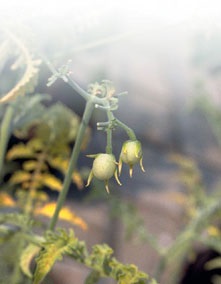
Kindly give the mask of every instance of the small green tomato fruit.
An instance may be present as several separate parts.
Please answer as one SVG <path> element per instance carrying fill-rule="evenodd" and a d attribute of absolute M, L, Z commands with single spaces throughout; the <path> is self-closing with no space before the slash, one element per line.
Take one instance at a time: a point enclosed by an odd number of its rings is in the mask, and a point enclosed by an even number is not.
<path fill-rule="evenodd" d="M 119 174 L 121 173 L 122 167 L 123 162 L 129 165 L 129 171 L 130 177 L 132 177 L 133 171 L 133 166 L 139 162 L 142 171 L 145 172 L 142 162 L 142 148 L 141 144 L 138 140 L 132 141 L 133 140 L 129 140 L 124 142 L 120 155 L 118 167 L 119 169 Z"/>
<path fill-rule="evenodd" d="M 104 153 L 98 153 L 100 154 L 92 155 L 88 155 L 88 157 L 90 157 L 95 158 L 93 164 L 91 171 L 88 178 L 87 185 L 88 187 L 91 181 L 94 176 L 98 179 L 105 182 L 105 187 L 107 192 L 109 193 L 109 189 L 108 184 L 109 179 L 113 176 L 115 176 L 116 181 L 121 185 L 117 175 L 117 167 L 116 169 L 117 164 L 116 160 L 114 156 L 115 155 Z"/>

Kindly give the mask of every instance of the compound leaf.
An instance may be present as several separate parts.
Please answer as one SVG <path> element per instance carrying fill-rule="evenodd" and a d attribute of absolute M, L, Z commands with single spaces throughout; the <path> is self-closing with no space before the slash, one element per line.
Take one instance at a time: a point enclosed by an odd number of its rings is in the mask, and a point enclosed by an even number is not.
<path fill-rule="evenodd" d="M 45 277 L 51 269 L 57 260 L 61 260 L 64 254 L 67 254 L 71 252 L 71 247 L 74 246 L 77 240 L 74 236 L 72 231 L 71 230 L 69 234 L 64 231 L 65 230 L 61 230 L 57 232 L 53 232 L 49 231 L 46 235 L 46 241 L 42 244 L 42 248 L 36 260 L 37 265 L 34 274 L 33 280 L 33 284 L 39 284 Z"/>
<path fill-rule="evenodd" d="M 31 262 L 34 257 L 35 256 L 39 253 L 40 249 L 40 247 L 34 244 L 29 244 L 23 251 L 20 258 L 20 267 L 22 271 L 27 277 L 31 278 L 33 277 L 32 273 L 30 269 Z"/>

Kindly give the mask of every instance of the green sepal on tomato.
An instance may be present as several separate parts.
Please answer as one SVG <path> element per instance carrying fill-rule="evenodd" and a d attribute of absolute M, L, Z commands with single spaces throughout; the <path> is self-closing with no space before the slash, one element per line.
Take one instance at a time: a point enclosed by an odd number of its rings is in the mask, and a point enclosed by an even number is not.
<path fill-rule="evenodd" d="M 87 155 L 87 157 L 94 158 L 93 164 L 87 182 L 86 186 L 89 186 L 94 176 L 95 177 L 102 181 L 104 181 L 107 193 L 110 193 L 108 183 L 110 178 L 114 176 L 118 184 L 121 185 L 121 184 L 118 177 L 117 168 L 118 163 L 117 163 L 114 154 L 100 153 L 99 154 L 91 155 Z"/>
<path fill-rule="evenodd" d="M 142 152 L 142 148 L 141 143 L 137 140 L 128 140 L 124 142 L 120 155 L 119 162 L 118 164 L 119 174 L 121 174 L 122 166 L 123 163 L 128 164 L 130 177 L 132 177 L 133 171 L 133 166 L 138 163 L 139 163 L 142 171 L 145 172 L 143 165 L 142 158 L 143 157 Z"/>

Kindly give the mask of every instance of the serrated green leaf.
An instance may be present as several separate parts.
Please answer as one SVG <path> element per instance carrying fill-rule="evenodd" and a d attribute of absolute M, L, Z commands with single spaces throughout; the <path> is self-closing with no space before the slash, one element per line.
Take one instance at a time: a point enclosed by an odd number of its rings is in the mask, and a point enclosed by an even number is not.
<path fill-rule="evenodd" d="M 45 243 L 42 244 L 42 249 L 36 259 L 37 264 L 33 279 L 33 284 L 39 284 L 45 277 L 51 269 L 56 261 L 62 259 L 63 255 L 71 252 L 71 247 L 74 246 L 77 240 L 73 235 L 73 232 L 67 233 L 63 230 L 58 231 L 60 232 L 48 232 Z"/>
<path fill-rule="evenodd" d="M 34 153 L 31 148 L 27 147 L 25 144 L 21 143 L 18 144 L 14 146 L 8 151 L 7 156 L 6 156 L 8 160 L 12 160 L 22 158 L 32 158 L 34 155 Z"/>
<path fill-rule="evenodd" d="M 23 251 L 20 258 L 20 267 L 22 271 L 27 277 L 31 278 L 33 277 L 32 273 L 30 269 L 31 262 L 34 257 L 35 256 L 39 253 L 40 249 L 40 247 L 36 245 L 32 244 L 29 244 Z"/>
<path fill-rule="evenodd" d="M 134 264 L 129 265 L 125 265 L 116 260 L 113 256 L 112 258 L 113 251 L 107 244 L 103 244 L 101 245 L 96 245 L 92 247 L 92 252 L 85 260 L 85 264 L 89 267 L 98 272 L 101 277 L 110 277 L 116 280 L 118 284 L 145 284 L 149 276 L 143 272 L 138 270 L 138 269 Z"/>

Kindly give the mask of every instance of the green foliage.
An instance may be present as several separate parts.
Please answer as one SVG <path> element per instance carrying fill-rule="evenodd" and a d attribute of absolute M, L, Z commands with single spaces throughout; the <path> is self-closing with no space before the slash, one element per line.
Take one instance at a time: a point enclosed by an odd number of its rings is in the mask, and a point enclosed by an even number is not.
<path fill-rule="evenodd" d="M 134 265 L 125 265 L 116 260 L 112 255 L 114 251 L 106 244 L 101 245 L 101 244 L 93 246 L 92 253 L 88 254 L 85 243 L 78 240 L 74 235 L 72 231 L 68 233 L 62 229 L 57 232 L 47 232 L 44 242 L 41 243 L 41 250 L 36 260 L 37 266 L 33 278 L 33 284 L 39 284 L 41 282 L 52 267 L 55 261 L 61 260 L 62 256 L 66 255 L 70 256 L 81 263 L 92 269 L 92 271 L 89 275 L 85 283 L 89 284 L 96 283 L 102 277 L 110 277 L 116 280 L 118 284 L 146 284 L 148 279 L 152 281 L 146 274 L 138 270 L 138 268 Z M 29 258 L 29 262 L 25 262 L 25 270 L 28 274 L 27 264 L 31 262 Z M 31 249 L 30 253 L 32 254 L 33 250 Z M 153 282 L 147 282 L 150 283 L 155 283 Z"/>
<path fill-rule="evenodd" d="M 45 186 L 53 190 L 61 191 L 62 186 L 62 182 L 55 176 L 49 173 L 49 165 L 53 168 L 59 169 L 63 173 L 65 173 L 68 164 L 70 148 L 69 144 L 75 140 L 79 124 L 79 118 L 69 109 L 60 103 L 58 103 L 48 108 L 46 113 L 39 112 L 39 116 L 35 115 L 31 117 L 35 120 L 30 120 L 25 123 L 23 118 L 23 127 L 15 131 L 15 135 L 27 139 L 30 135 L 30 130 L 32 133 L 27 143 L 21 143 L 17 144 L 10 149 L 7 154 L 7 159 L 10 160 L 23 159 L 22 170 L 17 171 L 11 176 L 10 181 L 11 184 L 20 184 L 22 188 L 27 189 L 34 187 L 40 189 Z M 32 105 L 38 105 L 37 110 L 44 110 L 44 107 L 39 104 L 38 98 Z M 88 139 L 89 131 L 82 146 L 84 148 Z M 78 177 L 73 176 L 73 182 Z"/>
<path fill-rule="evenodd" d="M 113 257 L 112 258 L 113 251 L 108 245 L 104 244 L 102 245 L 95 245 L 92 250 L 91 254 L 89 255 L 85 261 L 86 265 L 91 268 L 98 273 L 102 277 L 110 277 L 116 280 L 120 284 L 143 284 L 147 282 L 148 276 L 144 273 L 139 271 L 135 265 L 125 265 L 119 262 Z M 95 282 L 87 282 L 90 283 L 97 283 Z"/>
<path fill-rule="evenodd" d="M 32 223 L 32 219 L 31 221 L 30 218 L 24 214 L 21 214 L 17 212 L 15 213 L 1 213 L 0 216 L 0 224 L 8 224 L 16 226 L 23 228 L 26 228 L 31 227 Z"/>
<path fill-rule="evenodd" d="M 31 271 L 30 268 L 31 263 L 34 257 L 39 253 L 40 249 L 40 247 L 34 244 L 30 243 L 22 252 L 20 259 L 20 267 L 22 271 L 27 277 L 32 278 L 33 276 Z"/>
<path fill-rule="evenodd" d="M 42 248 L 37 258 L 36 259 L 36 264 L 37 264 L 33 278 L 33 284 L 38 284 L 42 282 L 42 281 L 51 269 L 57 260 L 61 260 L 63 255 L 71 252 L 71 247 L 75 244 L 76 240 L 73 236 L 73 232 L 70 232 L 68 235 L 65 231 L 61 230 L 56 234 L 55 234 L 49 231 L 46 235 L 45 240 L 41 245 Z"/>
<path fill-rule="evenodd" d="M 16 71 L 21 74 L 14 84 L 14 85 L 7 93 L 3 94 L 0 100 L 0 103 L 4 103 L 12 100 L 18 96 L 21 96 L 33 92 L 36 85 L 38 76 L 40 62 L 42 61 L 34 59 L 33 55 L 31 54 L 29 49 L 21 38 L 21 37 L 14 34 L 7 30 L 3 30 L 4 35 L 4 39 L 1 44 L 0 52 L 1 66 L 1 71 L 7 63 L 10 57 L 14 56 L 15 56 L 14 61 L 11 67 L 11 71 Z M 16 50 L 16 57 L 13 51 Z"/>

